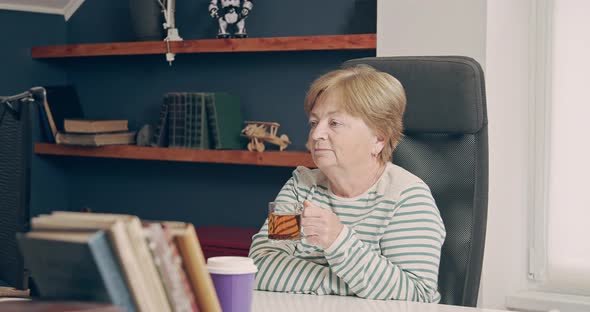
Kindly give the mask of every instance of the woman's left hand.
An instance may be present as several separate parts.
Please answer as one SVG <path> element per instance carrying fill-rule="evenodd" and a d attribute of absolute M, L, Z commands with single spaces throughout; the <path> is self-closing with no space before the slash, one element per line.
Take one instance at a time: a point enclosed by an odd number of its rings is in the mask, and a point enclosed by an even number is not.
<path fill-rule="evenodd" d="M 340 221 L 337 215 L 330 210 L 321 208 L 313 204 L 309 200 L 304 200 L 304 209 L 301 223 L 307 242 L 321 248 L 326 249 L 331 246 L 341 232 L 343 225 Z"/>

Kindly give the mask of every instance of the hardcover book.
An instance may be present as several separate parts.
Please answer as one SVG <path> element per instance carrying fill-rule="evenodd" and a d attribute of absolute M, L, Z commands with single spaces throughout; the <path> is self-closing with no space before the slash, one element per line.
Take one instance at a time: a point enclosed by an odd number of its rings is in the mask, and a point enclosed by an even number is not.
<path fill-rule="evenodd" d="M 88 133 L 93 134 L 98 133 L 119 132 L 128 131 L 128 120 L 100 120 L 78 119 L 64 119 L 64 129 L 66 133 Z"/>
<path fill-rule="evenodd" d="M 173 251 L 167 239 L 165 230 L 160 223 L 150 223 L 144 225 L 144 232 L 153 257 L 163 283 L 170 302 L 175 312 L 198 312 L 193 293 L 190 287 L 186 288 L 184 283 L 186 278 L 184 275 L 186 274 L 181 265 L 182 261 L 178 254 Z"/>
<path fill-rule="evenodd" d="M 207 268 L 205 259 L 194 227 L 191 223 L 173 222 L 164 222 L 163 224 L 168 228 L 181 254 L 185 269 L 194 292 L 199 310 L 211 312 L 221 312 L 221 306 L 214 287 L 213 282 Z"/>
<path fill-rule="evenodd" d="M 136 132 L 119 132 L 105 133 L 89 134 L 67 133 L 58 132 L 55 139 L 57 144 L 88 146 L 122 145 L 131 145 L 135 144 L 136 138 Z"/>
<path fill-rule="evenodd" d="M 164 101 L 167 105 L 168 113 L 167 117 L 168 129 L 168 142 L 170 147 L 185 148 L 206 149 L 210 148 L 205 101 L 201 94 L 183 92 L 185 93 L 167 93 Z"/>
<path fill-rule="evenodd" d="M 207 110 L 207 118 L 209 130 L 212 140 L 213 148 L 218 149 L 243 149 L 245 144 L 240 136 L 244 121 L 241 112 L 239 97 L 224 93 L 203 93 Z"/>
<path fill-rule="evenodd" d="M 165 96 L 163 102 L 161 106 L 158 125 L 156 126 L 152 140 L 151 147 L 164 147 L 168 146 L 168 125 L 169 107 L 169 103 L 171 100 L 169 96 Z"/>
<path fill-rule="evenodd" d="M 60 299 L 103 302 L 112 303 L 122 307 L 127 311 L 137 311 L 132 298 L 122 274 L 119 263 L 113 251 L 105 231 L 84 232 L 34 231 L 25 234 L 19 233 L 17 239 L 27 265 L 30 270 L 42 297 L 49 299 Z"/>

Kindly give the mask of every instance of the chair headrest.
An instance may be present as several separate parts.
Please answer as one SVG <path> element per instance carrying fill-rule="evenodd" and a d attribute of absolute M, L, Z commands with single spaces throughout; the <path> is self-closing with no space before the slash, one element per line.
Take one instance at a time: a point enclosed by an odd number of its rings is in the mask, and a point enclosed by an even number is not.
<path fill-rule="evenodd" d="M 405 133 L 447 133 L 454 134 L 461 133 L 465 134 L 476 133 L 487 125 L 487 118 L 484 79 L 483 71 L 478 62 L 471 58 L 460 56 L 420 56 L 416 57 L 374 57 L 355 59 L 345 62 L 343 66 L 347 67 L 359 64 L 367 64 L 378 70 L 386 72 L 397 78 L 405 88 L 407 100 L 407 105 L 404 120 Z"/>

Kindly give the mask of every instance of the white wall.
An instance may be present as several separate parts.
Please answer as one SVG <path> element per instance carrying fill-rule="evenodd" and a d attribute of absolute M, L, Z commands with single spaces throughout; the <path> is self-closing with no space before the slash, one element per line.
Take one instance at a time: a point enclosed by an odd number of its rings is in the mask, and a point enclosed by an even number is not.
<path fill-rule="evenodd" d="M 446 55 L 451 54 L 471 56 L 480 62 L 485 69 L 489 125 L 489 198 L 487 238 L 479 300 L 479 306 L 489 308 L 503 308 L 506 296 L 527 287 L 527 257 L 526 253 L 528 234 L 527 212 L 528 200 L 528 158 L 529 52 L 530 7 L 533 0 L 378 0 L 377 56 L 422 55 Z"/>
<path fill-rule="evenodd" d="M 465 55 L 475 58 L 483 67 L 485 59 L 486 0 L 378 0 L 377 33 L 377 55 L 397 56 L 410 55 Z"/>

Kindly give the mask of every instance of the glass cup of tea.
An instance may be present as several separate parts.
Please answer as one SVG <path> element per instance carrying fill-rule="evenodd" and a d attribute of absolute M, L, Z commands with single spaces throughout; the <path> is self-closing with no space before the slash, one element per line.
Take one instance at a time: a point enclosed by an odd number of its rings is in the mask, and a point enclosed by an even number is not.
<path fill-rule="evenodd" d="M 274 241 L 295 240 L 299 240 L 303 237 L 301 225 L 301 218 L 303 210 L 303 205 L 300 203 L 278 202 L 270 202 L 268 208 L 268 239 Z"/>

